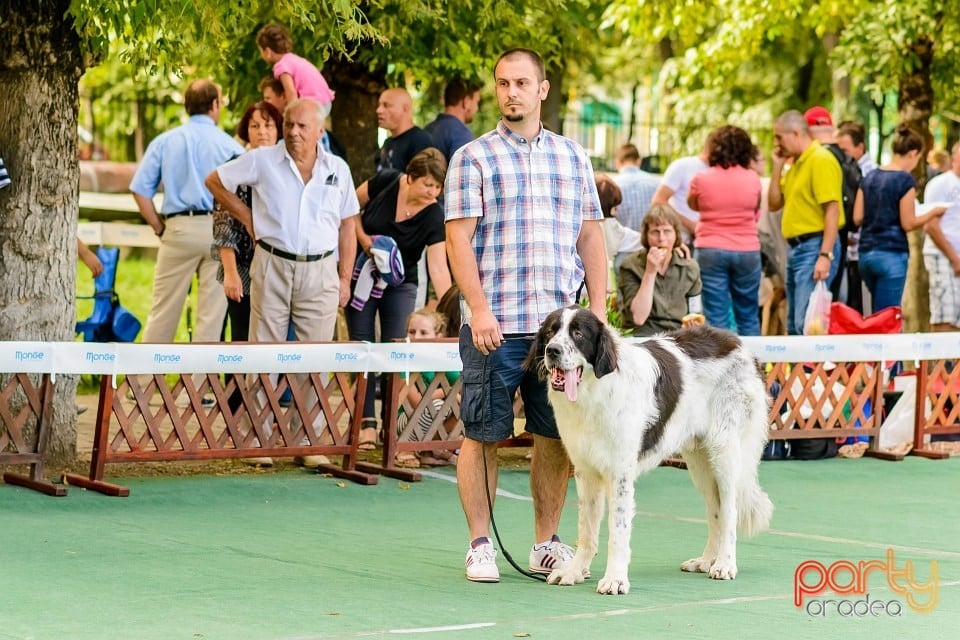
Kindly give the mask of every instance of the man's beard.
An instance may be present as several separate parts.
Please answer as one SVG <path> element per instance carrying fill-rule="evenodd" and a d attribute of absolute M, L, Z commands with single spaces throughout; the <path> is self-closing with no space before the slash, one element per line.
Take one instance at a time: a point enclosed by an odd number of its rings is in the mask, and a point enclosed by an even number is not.
<path fill-rule="evenodd" d="M 519 122 L 523 120 L 524 116 L 523 114 L 514 112 L 515 113 L 508 113 L 504 114 L 504 119 L 511 122 Z"/>

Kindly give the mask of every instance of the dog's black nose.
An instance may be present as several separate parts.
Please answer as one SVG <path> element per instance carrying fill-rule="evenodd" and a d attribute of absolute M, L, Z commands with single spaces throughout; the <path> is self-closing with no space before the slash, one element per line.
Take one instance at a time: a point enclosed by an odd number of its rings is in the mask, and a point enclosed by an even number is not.
<path fill-rule="evenodd" d="M 561 354 L 561 350 L 559 346 L 553 345 L 548 345 L 545 350 L 545 356 L 552 358 L 558 358 Z"/>

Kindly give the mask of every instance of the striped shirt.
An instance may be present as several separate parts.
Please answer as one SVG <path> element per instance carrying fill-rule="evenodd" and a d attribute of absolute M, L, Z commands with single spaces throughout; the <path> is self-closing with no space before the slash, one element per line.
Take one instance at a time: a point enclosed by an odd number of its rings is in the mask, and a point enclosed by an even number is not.
<path fill-rule="evenodd" d="M 514 133 L 501 121 L 496 129 L 462 147 L 452 156 L 445 182 L 445 220 L 479 218 L 472 243 L 477 259 L 480 280 L 488 303 L 504 334 L 529 334 L 535 332 L 545 317 L 555 309 L 573 303 L 583 282 L 584 270 L 575 246 L 584 220 L 601 220 L 602 216 L 591 163 L 584 150 L 571 140 L 542 128 L 537 137 L 529 141 Z M 464 324 L 469 324 L 470 310 L 464 307 Z"/>

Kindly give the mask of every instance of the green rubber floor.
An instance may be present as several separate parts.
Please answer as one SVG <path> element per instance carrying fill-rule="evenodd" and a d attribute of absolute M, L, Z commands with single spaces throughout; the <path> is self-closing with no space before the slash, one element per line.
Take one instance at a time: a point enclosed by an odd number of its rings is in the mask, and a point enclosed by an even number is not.
<path fill-rule="evenodd" d="M 568 588 L 546 586 L 513 572 L 500 554 L 500 584 L 470 584 L 462 572 L 467 536 L 452 470 L 430 471 L 423 482 L 408 484 L 382 477 L 378 486 L 361 486 L 305 471 L 263 474 L 115 479 L 131 488 L 130 498 L 112 498 L 71 487 L 66 498 L 50 498 L 18 487 L 0 485 L 0 639 L 71 640 L 404 638 L 471 639 L 528 637 L 550 639 L 709 638 L 713 640 L 759 638 L 933 638 L 954 636 L 960 621 L 960 460 L 934 461 L 911 458 L 899 463 L 868 459 L 762 463 L 761 482 L 777 506 L 771 530 L 739 545 L 739 576 L 724 583 L 678 570 L 681 562 L 700 553 L 706 536 L 702 504 L 684 471 L 663 467 L 638 480 L 630 594 L 617 597 L 597 595 L 594 581 Z M 881 569 L 866 576 L 871 610 L 859 594 L 807 596 L 802 609 L 794 606 L 794 573 L 804 561 L 886 562 L 890 548 L 900 571 L 911 561 L 915 583 L 926 583 L 937 569 L 936 604 L 926 615 L 909 608 L 908 593 L 893 591 Z M 524 566 L 532 539 L 532 510 L 526 471 L 502 471 L 495 514 L 505 546 Z M 576 540 L 576 490 L 572 481 L 560 534 L 569 542 Z M 605 527 L 593 574 L 602 576 L 605 556 Z M 850 584 L 851 574 L 839 571 L 832 585 Z M 806 572 L 803 580 L 813 586 L 817 573 Z M 918 603 L 929 603 L 930 596 L 917 592 Z"/>

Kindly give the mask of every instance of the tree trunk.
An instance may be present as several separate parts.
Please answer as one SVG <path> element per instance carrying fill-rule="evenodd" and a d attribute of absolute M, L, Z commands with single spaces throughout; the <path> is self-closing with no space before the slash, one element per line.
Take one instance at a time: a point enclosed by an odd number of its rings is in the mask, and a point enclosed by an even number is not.
<path fill-rule="evenodd" d="M 5 108 L 0 123 L 0 151 L 13 183 L 0 192 L 0 341 L 70 341 L 74 340 L 75 307 L 76 241 L 79 179 L 77 126 L 79 106 L 78 82 L 84 67 L 78 35 L 66 14 L 69 0 L 0 0 L 0 80 Z M 47 459 L 50 464 L 58 465 L 74 461 L 76 451 L 75 377 L 57 375 Z"/>
<path fill-rule="evenodd" d="M 546 99 L 542 104 L 541 121 L 547 130 L 563 135 L 563 110 L 567 101 L 564 91 L 563 81 L 564 73 L 562 69 L 552 68 L 546 68 L 546 78 L 551 85 Z"/>
<path fill-rule="evenodd" d="M 913 71 L 901 78 L 898 97 L 898 107 L 900 122 L 906 124 L 921 134 L 928 143 L 928 149 L 932 138 L 929 128 L 929 122 L 934 100 L 930 72 L 935 43 L 931 38 L 921 37 L 910 46 L 917 60 L 917 64 Z M 928 276 L 923 264 L 922 249 L 924 234 L 921 229 L 908 234 L 910 249 L 906 287 L 903 295 L 904 332 L 928 331 L 930 327 Z M 918 194 L 922 194 L 926 179 L 926 162 L 919 162 L 914 172 L 918 187 Z"/>
<path fill-rule="evenodd" d="M 632 142 L 638 125 L 637 120 L 637 113 L 639 98 L 639 92 L 641 85 L 639 81 L 634 83 L 631 89 L 630 110 L 631 108 L 628 128 L 628 132 L 625 141 Z"/>
<path fill-rule="evenodd" d="M 357 186 L 374 174 L 376 167 L 375 161 L 378 149 L 376 109 L 380 93 L 387 88 L 385 67 L 371 68 L 367 64 L 334 56 L 327 60 L 322 73 L 336 93 L 331 114 L 332 125 L 331 130 L 346 148 L 354 180 Z"/>
<path fill-rule="evenodd" d="M 832 111 L 837 121 L 846 120 L 850 115 L 850 94 L 851 84 L 849 74 L 830 68 L 831 77 Z M 832 53 L 839 43 L 839 34 L 835 32 L 830 32 L 823 35 L 821 42 L 826 53 L 826 58 L 829 64 Z"/>

